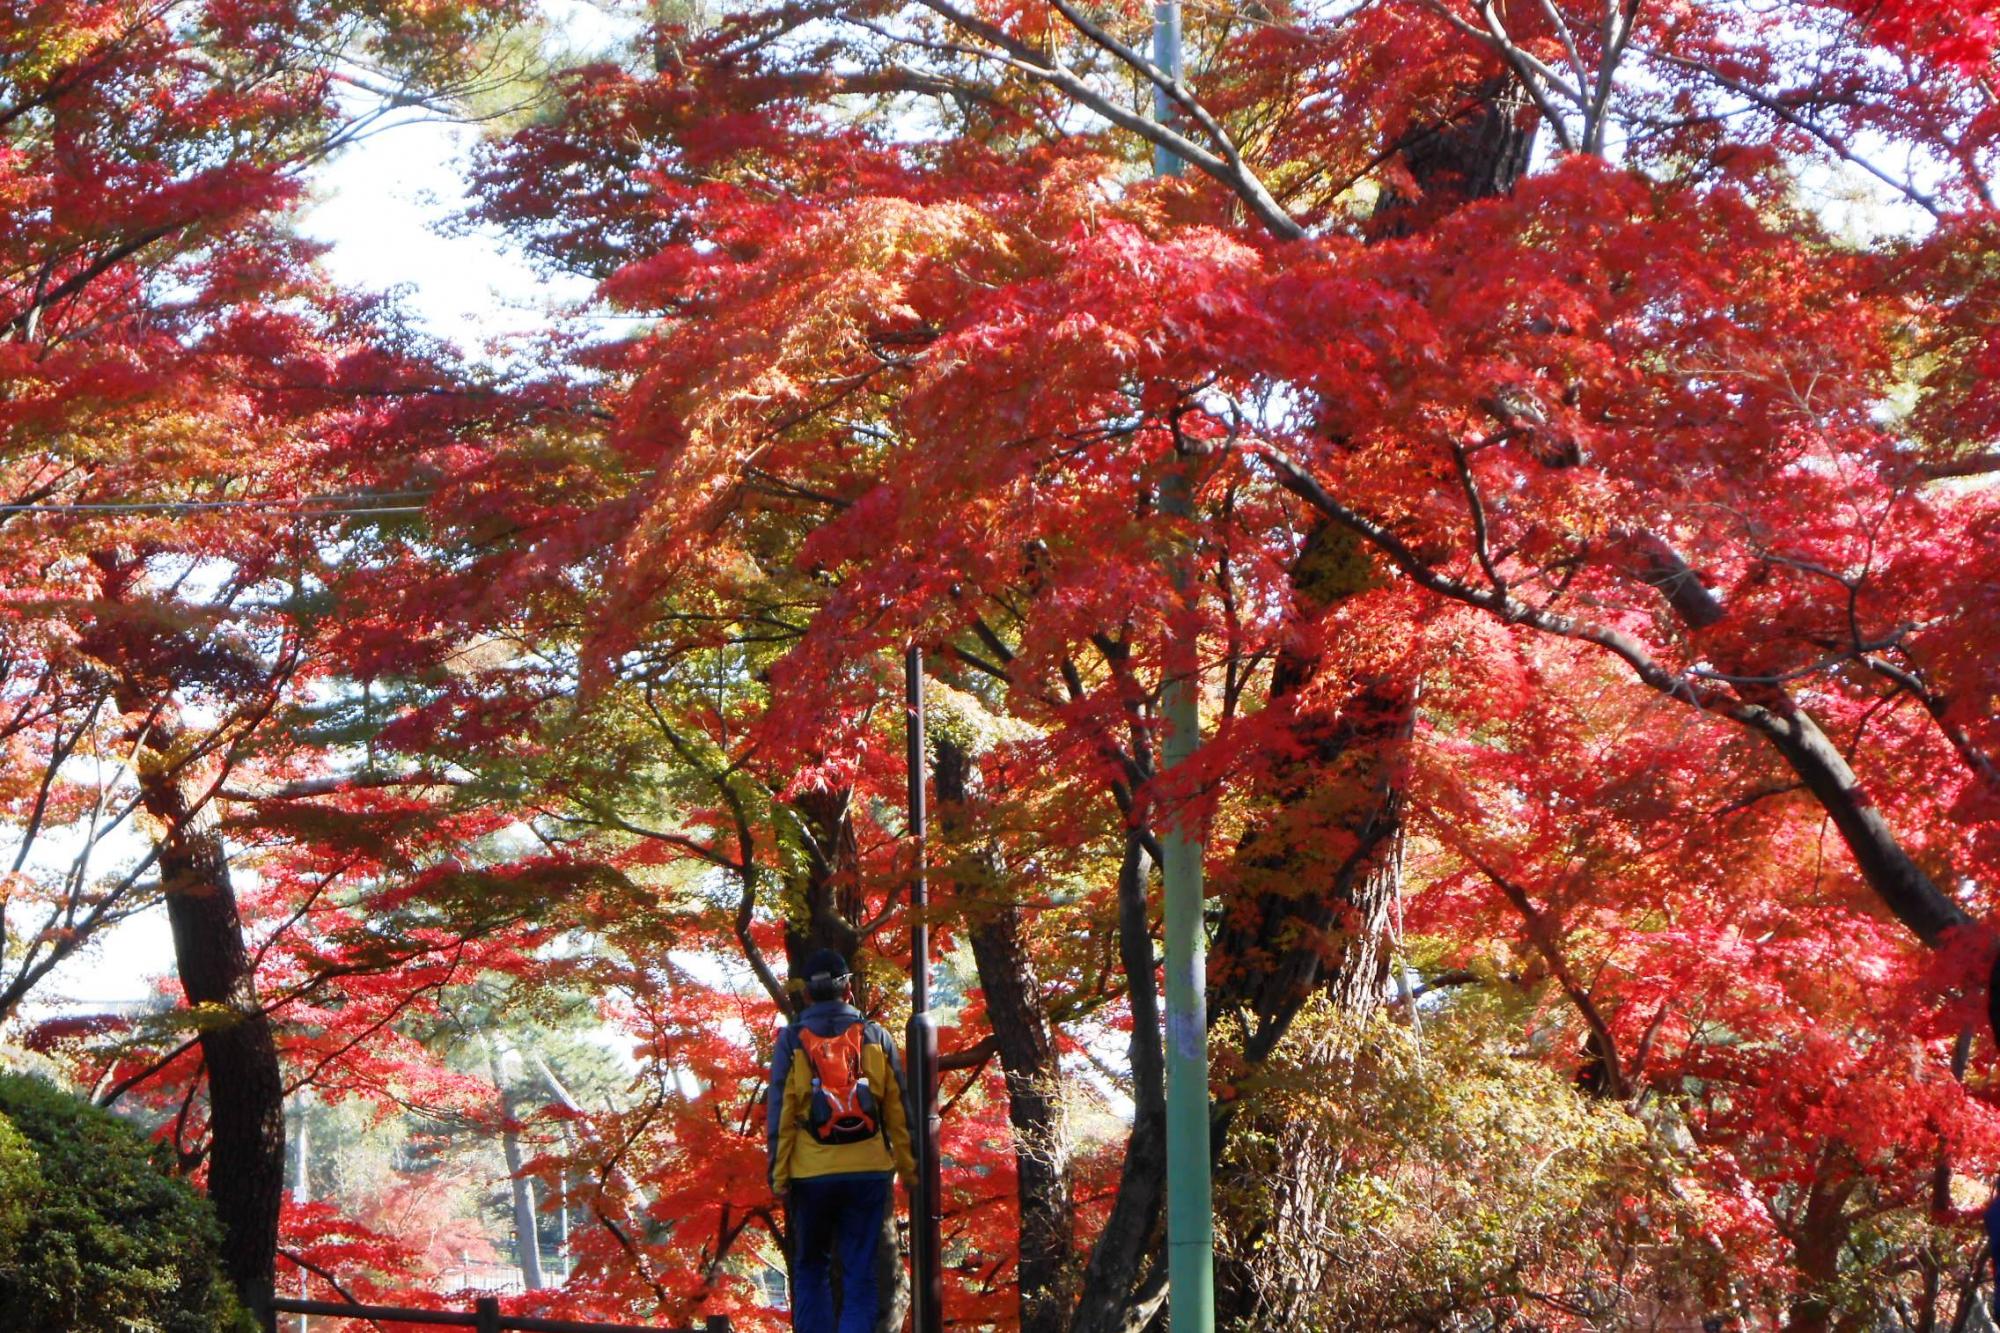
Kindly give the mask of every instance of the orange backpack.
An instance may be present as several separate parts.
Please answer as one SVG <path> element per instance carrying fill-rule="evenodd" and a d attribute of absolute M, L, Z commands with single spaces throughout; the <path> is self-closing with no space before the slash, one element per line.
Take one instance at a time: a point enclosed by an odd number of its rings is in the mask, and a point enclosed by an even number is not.
<path fill-rule="evenodd" d="M 864 1141 L 880 1131 L 879 1105 L 863 1071 L 862 1058 L 865 1024 L 856 1022 L 835 1036 L 822 1036 L 802 1027 L 797 1034 L 813 1074 L 806 1126 L 818 1141 L 828 1144 L 845 1144 Z"/>

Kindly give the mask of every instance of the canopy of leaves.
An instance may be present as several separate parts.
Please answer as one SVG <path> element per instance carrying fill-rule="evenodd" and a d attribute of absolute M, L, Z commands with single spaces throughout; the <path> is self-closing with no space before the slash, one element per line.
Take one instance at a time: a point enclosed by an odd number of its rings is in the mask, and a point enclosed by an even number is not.
<path fill-rule="evenodd" d="M 512 381 L 483 381 L 376 304 L 331 290 L 285 224 L 310 164 L 344 139 L 343 80 L 452 83 L 517 15 L 507 5 L 1 5 L 0 448 L 9 562 L 0 586 L 0 808 L 23 854 L 0 893 L 9 1009 L 85 937 L 169 892 L 152 867 L 201 831 L 242 870 L 243 947 L 290 1088 L 535 1150 L 521 1170 L 579 1219 L 569 1284 L 524 1303 L 618 1316 L 778 1318 L 765 1277 L 786 1225 L 762 1187 L 757 1101 L 792 958 L 827 943 L 857 956 L 868 1008 L 894 1023 L 910 947 L 900 654 L 926 649 L 938 703 L 933 927 L 950 957 L 948 1241 L 956 1318 L 1048 1330 L 1156 1296 L 1154 850 L 1170 821 L 1203 829 L 1214 896 L 1210 1005 L 1231 1298 L 1248 1327 L 1525 1318 L 1564 1327 L 1732 1310 L 1804 1333 L 1890 1316 L 1931 1331 L 1971 1317 L 1970 1181 L 2000 1168 L 1994 1056 L 1977 1011 L 2000 905 L 2000 245 L 1994 16 L 1980 3 L 1485 4 L 1438 0 L 1189 9 L 1186 82 L 1148 66 L 1143 5 L 831 0 L 715 15 L 662 7 L 632 49 L 574 66 L 477 154 L 475 213 L 550 266 L 592 278 L 612 334 L 551 337 Z M 584 1096 L 467 1064 L 453 1009 L 482 976 L 546 1018 L 578 996 L 635 1061 Z M 197 1020 L 74 1052 L 111 1098 L 144 1102 L 192 1165 L 225 1087 L 198 1096 Z M 288 1214 L 296 1242 L 387 1287 L 429 1279 L 421 1248 L 317 1204 Z M 1162 764 L 1162 681 L 1195 672 L 1203 735 L 1189 764 Z M 132 866 L 26 852 L 130 824 L 148 844 Z M 1192 169 L 1150 180 L 1154 146 Z"/>

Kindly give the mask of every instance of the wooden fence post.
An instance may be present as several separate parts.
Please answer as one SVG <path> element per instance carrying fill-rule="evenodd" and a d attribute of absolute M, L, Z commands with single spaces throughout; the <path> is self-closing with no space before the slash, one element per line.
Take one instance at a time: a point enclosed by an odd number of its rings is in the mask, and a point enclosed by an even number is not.
<path fill-rule="evenodd" d="M 494 1297 L 480 1297 L 475 1300 L 474 1307 L 476 1333 L 501 1333 L 500 1312 L 498 1299 Z"/>

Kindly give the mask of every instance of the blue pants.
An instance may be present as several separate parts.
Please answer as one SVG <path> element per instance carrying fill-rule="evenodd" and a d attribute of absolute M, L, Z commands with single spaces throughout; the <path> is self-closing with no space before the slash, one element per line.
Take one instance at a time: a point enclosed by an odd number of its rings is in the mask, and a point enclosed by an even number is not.
<path fill-rule="evenodd" d="M 789 1208 L 795 1247 L 793 1267 L 793 1327 L 796 1333 L 874 1333 L 879 1311 L 877 1251 L 885 1214 L 891 1199 L 891 1175 L 802 1178 L 792 1181 Z M 837 1321 L 832 1290 L 832 1266 L 837 1259 L 841 1278 L 841 1300 Z"/>

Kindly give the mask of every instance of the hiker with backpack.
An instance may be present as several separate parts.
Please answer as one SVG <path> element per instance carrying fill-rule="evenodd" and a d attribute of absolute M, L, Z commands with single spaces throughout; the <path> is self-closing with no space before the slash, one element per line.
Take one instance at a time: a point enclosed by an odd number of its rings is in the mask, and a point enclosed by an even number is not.
<path fill-rule="evenodd" d="M 793 1328 L 801 1333 L 875 1333 L 882 1293 L 877 1249 L 893 1199 L 892 1177 L 901 1176 L 906 1188 L 914 1187 L 915 1167 L 900 1059 L 891 1036 L 850 1004 L 851 978 L 845 958 L 833 950 L 818 950 L 804 961 L 808 1008 L 780 1033 L 774 1052 L 768 1101 L 767 1137 L 772 1190 L 785 1201 L 793 1240 Z M 836 1317 L 831 1271 L 837 1259 L 841 1280 L 841 1300 Z"/>

